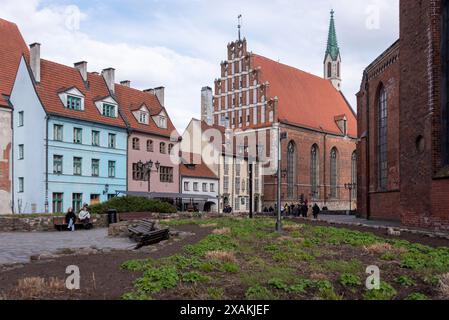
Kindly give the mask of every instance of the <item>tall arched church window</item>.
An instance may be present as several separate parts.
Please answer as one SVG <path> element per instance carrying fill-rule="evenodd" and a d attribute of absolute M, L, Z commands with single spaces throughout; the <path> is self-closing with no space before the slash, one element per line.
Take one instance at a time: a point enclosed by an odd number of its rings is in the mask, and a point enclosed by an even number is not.
<path fill-rule="evenodd" d="M 315 199 L 319 199 L 319 174 L 318 167 L 319 169 L 318 154 L 318 147 L 317 145 L 313 145 L 311 151 L 311 159 L 310 170 L 311 188 L 312 198 Z"/>
<path fill-rule="evenodd" d="M 287 155 L 287 182 L 288 196 L 289 200 L 294 198 L 295 184 L 295 153 L 296 155 L 295 145 L 293 141 L 292 141 L 288 144 Z"/>
<path fill-rule="evenodd" d="M 332 76 L 332 66 L 331 62 L 328 62 L 327 69 L 328 78 L 331 78 Z"/>
<path fill-rule="evenodd" d="M 332 148 L 330 156 L 331 156 L 330 163 L 330 194 L 331 198 L 338 198 L 338 152 L 336 148 Z"/>
<path fill-rule="evenodd" d="M 388 142 L 387 138 L 388 130 L 388 114 L 387 93 L 384 87 L 382 86 L 379 92 L 378 105 L 378 163 L 379 185 L 379 190 L 386 190 L 388 183 Z"/>

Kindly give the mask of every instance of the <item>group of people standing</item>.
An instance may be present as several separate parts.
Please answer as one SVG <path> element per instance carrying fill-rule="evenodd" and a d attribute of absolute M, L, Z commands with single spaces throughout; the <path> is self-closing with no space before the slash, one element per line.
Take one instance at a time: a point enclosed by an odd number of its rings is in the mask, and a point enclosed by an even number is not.
<path fill-rule="evenodd" d="M 291 216 L 307 218 L 309 215 L 310 210 L 314 218 L 316 221 L 321 210 L 316 203 L 312 206 L 309 205 L 307 200 L 302 200 L 297 204 L 293 204 L 295 203 L 290 204 L 286 203 L 281 209 L 281 214 L 287 216 Z M 276 208 L 271 207 L 269 208 L 265 208 L 264 211 L 266 213 L 273 213 L 277 211 Z"/>
<path fill-rule="evenodd" d="M 90 221 L 91 217 L 88 205 L 84 204 L 82 208 L 79 212 L 77 216 L 73 209 L 74 208 L 69 208 L 65 218 L 66 223 L 68 226 L 67 228 L 73 232 L 74 230 L 75 232 L 75 227 L 77 220 L 84 225 L 85 229 L 88 229 L 90 225 Z"/>

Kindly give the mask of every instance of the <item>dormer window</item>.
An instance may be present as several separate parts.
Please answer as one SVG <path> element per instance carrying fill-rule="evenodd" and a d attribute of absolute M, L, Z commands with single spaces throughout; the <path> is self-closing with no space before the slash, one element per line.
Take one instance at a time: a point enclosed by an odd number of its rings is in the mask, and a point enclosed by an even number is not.
<path fill-rule="evenodd" d="M 139 123 L 144 124 L 148 124 L 148 113 L 146 112 L 141 111 L 139 117 Z"/>
<path fill-rule="evenodd" d="M 82 99 L 79 97 L 74 96 L 70 95 L 67 95 L 67 108 L 73 110 L 81 111 L 82 109 Z"/>
<path fill-rule="evenodd" d="M 104 103 L 103 106 L 103 116 L 109 117 L 111 118 L 115 118 L 116 116 L 116 106 L 109 104 Z"/>
<path fill-rule="evenodd" d="M 162 116 L 159 117 L 158 125 L 161 129 L 162 128 L 166 129 L 167 127 L 167 118 Z"/>

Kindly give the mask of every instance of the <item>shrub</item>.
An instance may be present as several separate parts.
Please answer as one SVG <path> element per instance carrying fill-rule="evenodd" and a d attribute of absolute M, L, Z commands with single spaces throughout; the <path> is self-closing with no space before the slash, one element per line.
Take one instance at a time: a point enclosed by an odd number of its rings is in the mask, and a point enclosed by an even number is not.
<path fill-rule="evenodd" d="M 158 200 L 150 199 L 139 197 L 116 197 L 106 202 L 91 206 L 91 214 L 105 214 L 110 209 L 115 209 L 118 213 L 137 212 L 167 213 L 176 213 L 177 211 L 175 207 L 165 202 L 162 202 Z"/>

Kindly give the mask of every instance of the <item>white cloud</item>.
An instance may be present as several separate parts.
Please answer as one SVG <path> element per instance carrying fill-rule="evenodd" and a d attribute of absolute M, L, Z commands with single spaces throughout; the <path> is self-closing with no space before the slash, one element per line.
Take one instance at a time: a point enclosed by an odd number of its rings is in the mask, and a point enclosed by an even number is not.
<path fill-rule="evenodd" d="M 322 74 L 322 64 L 327 37 L 329 10 L 333 7 L 336 11 L 337 30 L 343 61 L 344 93 L 355 109 L 355 94 L 359 88 L 363 69 L 398 37 L 398 0 L 325 0 L 319 1 L 299 0 L 230 0 L 225 2 L 216 0 L 158 0 L 126 1 L 127 6 L 117 1 L 108 2 L 90 1 L 80 12 L 80 30 L 72 18 L 77 12 L 74 6 L 62 5 L 56 0 L 49 0 L 44 3 L 38 0 L 0 0 L 2 18 L 14 21 L 18 24 L 27 42 L 41 42 L 43 58 L 67 64 L 82 60 L 89 61 L 89 71 L 100 71 L 108 66 L 117 69 L 117 80 L 131 80 L 134 87 L 144 89 L 162 85 L 166 87 L 166 107 L 178 129 L 181 133 L 192 117 L 200 117 L 200 88 L 206 85 L 212 86 L 214 80 L 219 74 L 219 64 L 226 56 L 226 44 L 236 38 L 236 18 L 239 13 L 244 14 L 243 33 L 247 37 L 250 50 L 318 75 Z M 366 27 L 369 6 L 379 9 L 379 29 L 371 30 Z M 85 3 L 72 2 L 81 6 Z"/>

